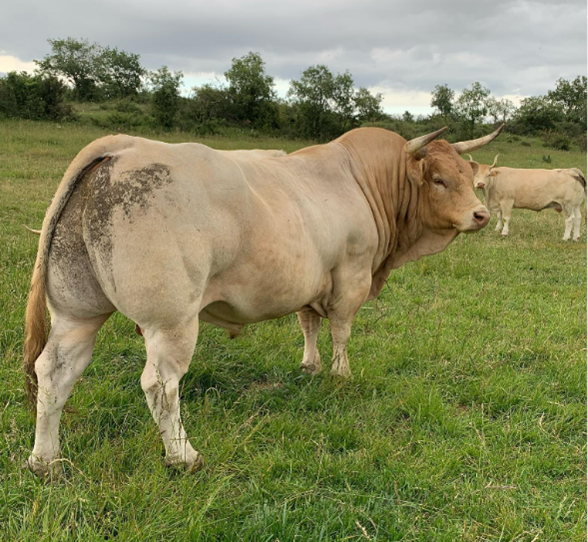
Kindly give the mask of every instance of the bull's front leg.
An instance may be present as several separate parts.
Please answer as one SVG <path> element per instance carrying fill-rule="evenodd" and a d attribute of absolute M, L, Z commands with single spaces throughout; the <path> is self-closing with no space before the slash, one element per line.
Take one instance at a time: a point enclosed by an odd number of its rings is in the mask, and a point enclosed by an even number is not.
<path fill-rule="evenodd" d="M 315 374 L 319 372 L 321 368 L 321 360 L 317 345 L 317 340 L 322 318 L 312 309 L 303 309 L 297 313 L 298 319 L 304 335 L 305 342 L 303 360 L 301 364 L 301 369 L 311 374 Z"/>
<path fill-rule="evenodd" d="M 336 376 L 347 377 L 351 375 L 347 353 L 347 347 L 354 318 L 368 296 L 371 285 L 371 273 L 362 273 L 346 273 L 341 280 L 337 282 L 337 287 L 335 293 L 335 300 L 331 308 L 328 312 L 330 323 L 333 346 L 333 357 L 331 374 Z"/>
<path fill-rule="evenodd" d="M 333 343 L 333 359 L 332 363 L 331 374 L 345 378 L 351 375 L 347 353 L 347 346 L 351 331 L 352 319 L 348 320 L 330 319 L 331 331 Z"/>

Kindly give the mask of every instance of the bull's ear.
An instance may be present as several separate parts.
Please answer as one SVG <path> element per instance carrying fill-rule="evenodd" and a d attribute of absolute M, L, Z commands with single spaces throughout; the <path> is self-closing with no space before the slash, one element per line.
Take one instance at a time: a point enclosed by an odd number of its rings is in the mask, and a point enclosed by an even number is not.
<path fill-rule="evenodd" d="M 472 169 L 474 176 L 478 173 L 479 169 L 479 165 L 477 162 L 473 161 L 470 161 L 468 162 Z"/>
<path fill-rule="evenodd" d="M 495 171 L 491 171 L 490 174 L 491 177 L 495 177 L 499 175 L 500 173 L 499 171 L 493 170 Z"/>
<path fill-rule="evenodd" d="M 407 175 L 410 181 L 417 186 L 423 185 L 425 176 L 426 166 L 426 160 L 423 160 L 424 156 L 426 156 L 426 151 L 422 158 L 417 158 L 413 155 L 407 157 Z"/>

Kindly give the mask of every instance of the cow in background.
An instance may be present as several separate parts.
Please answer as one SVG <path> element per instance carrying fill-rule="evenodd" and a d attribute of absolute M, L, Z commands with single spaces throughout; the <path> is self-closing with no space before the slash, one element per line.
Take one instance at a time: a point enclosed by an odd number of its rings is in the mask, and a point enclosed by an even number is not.
<path fill-rule="evenodd" d="M 563 214 L 565 221 L 564 241 L 569 240 L 573 226 L 574 232 L 572 240 L 576 241 L 580 238 L 581 207 L 586 195 L 586 180 L 582 172 L 577 168 L 546 170 L 548 169 L 518 169 L 506 167 L 495 167 L 499 155 L 496 156 L 491 166 L 477 163 L 468 155 L 474 174 L 473 187 L 484 190 L 486 206 L 491 213 L 496 213 L 498 217 L 496 228 L 504 236 L 508 235 L 512 208 L 519 208 L 540 211 L 547 209 L 553 209 Z"/>

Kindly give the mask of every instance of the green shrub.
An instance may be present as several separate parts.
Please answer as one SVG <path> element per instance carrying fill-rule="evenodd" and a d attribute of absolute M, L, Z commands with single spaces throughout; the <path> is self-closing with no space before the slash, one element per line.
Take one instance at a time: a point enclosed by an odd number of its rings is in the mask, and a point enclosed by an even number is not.
<path fill-rule="evenodd" d="M 130 100 L 122 100 L 117 102 L 114 108 L 117 112 L 124 113 L 134 114 L 139 116 L 143 114 L 142 110 L 137 104 Z"/>
<path fill-rule="evenodd" d="M 582 152 L 587 152 L 587 136 L 586 132 L 585 132 L 577 136 L 576 140 L 575 140 L 578 147 Z"/>
<path fill-rule="evenodd" d="M 550 130 L 543 132 L 542 139 L 546 147 L 567 151 L 570 150 L 572 142 L 570 138 L 566 135 L 562 133 Z"/>
<path fill-rule="evenodd" d="M 52 76 L 30 75 L 25 72 L 10 72 L 4 77 L 0 79 L 0 115 L 7 117 L 13 117 L 37 120 L 53 120 L 57 121 L 70 120 L 74 118 L 71 106 L 64 102 L 64 98 L 67 88 L 60 80 Z"/>

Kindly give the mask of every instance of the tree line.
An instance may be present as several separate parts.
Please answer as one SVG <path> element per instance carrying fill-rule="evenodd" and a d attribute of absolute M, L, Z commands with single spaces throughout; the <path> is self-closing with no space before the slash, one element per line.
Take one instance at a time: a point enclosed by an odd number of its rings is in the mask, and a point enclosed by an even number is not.
<path fill-rule="evenodd" d="M 58 120 L 75 120 L 76 116 L 72 103 L 79 102 L 113 103 L 113 111 L 102 121 L 121 130 L 144 125 L 165 130 L 180 129 L 204 134 L 222 131 L 227 126 L 321 141 L 330 140 L 353 128 L 364 125 L 374 125 L 392 129 L 409 138 L 423 131 L 449 125 L 449 138 L 473 137 L 500 122 L 507 122 L 507 129 L 515 134 L 541 136 L 548 145 L 568 150 L 574 143 L 586 150 L 586 76 L 580 76 L 571 81 L 560 79 L 547 95 L 525 98 L 518 108 L 510 100 L 493 98 L 489 89 L 477 81 L 457 94 L 447 85 L 437 85 L 431 93 L 432 115 L 414 117 L 408 110 L 402 115 L 387 115 L 382 109 L 382 94 L 372 94 L 366 87 L 356 88 L 351 73 L 334 74 L 324 65 L 309 66 L 297 80 L 292 80 L 285 100 L 278 97 L 273 76 L 266 74 L 265 63 L 258 53 L 252 52 L 234 60 L 224 75 L 225 80 L 193 88 L 189 96 L 181 95 L 183 73 L 165 67 L 149 73 L 141 64 L 139 55 L 82 40 L 68 38 L 49 41 L 52 51 L 40 60 L 35 60 L 37 68 L 34 74 L 12 72 L 0 79 L 0 116 Z"/>

